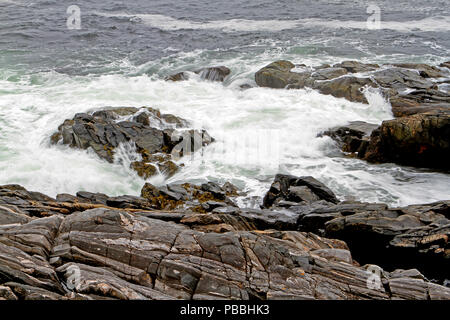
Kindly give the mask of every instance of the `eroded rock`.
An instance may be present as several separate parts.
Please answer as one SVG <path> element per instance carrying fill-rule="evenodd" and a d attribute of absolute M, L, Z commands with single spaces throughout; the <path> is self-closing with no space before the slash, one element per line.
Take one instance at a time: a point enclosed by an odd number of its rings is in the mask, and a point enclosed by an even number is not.
<path fill-rule="evenodd" d="M 332 66 L 328 65 L 311 68 L 304 66 L 297 66 L 288 61 L 283 60 L 272 63 L 255 73 L 255 81 L 260 87 L 299 89 L 307 87 L 315 89 L 322 93 L 355 102 L 368 103 L 364 92 L 369 88 L 376 88 L 391 103 L 394 116 L 399 117 L 435 110 L 450 110 L 450 93 L 440 85 L 447 83 L 450 75 L 445 63 L 437 67 L 421 64 L 406 63 L 380 66 L 376 64 L 367 64 L 355 61 L 345 61 Z"/>
<path fill-rule="evenodd" d="M 147 107 L 140 108 L 121 107 L 117 108 L 107 108 L 90 113 L 84 113 L 76 114 L 73 119 L 65 121 L 51 138 L 52 143 L 62 143 L 74 148 L 91 149 L 101 158 L 109 162 L 120 161 L 115 154 L 123 148 L 127 152 L 136 154 L 137 159 L 131 163 L 131 167 L 142 177 L 146 179 L 159 173 L 169 177 L 175 174 L 179 168 L 172 159 L 173 153 L 180 158 L 186 151 L 193 152 L 209 144 L 214 140 L 205 131 L 187 130 L 188 122 L 173 115 L 167 114 L 161 114 L 159 110 Z"/>
<path fill-rule="evenodd" d="M 224 66 L 220 66 L 216 67 L 212 67 L 204 68 L 197 70 L 193 71 L 193 73 L 198 74 L 201 79 L 212 81 L 223 82 L 227 76 L 231 73 L 230 69 Z M 172 81 L 181 81 L 189 79 L 189 72 L 181 72 L 167 77 L 166 76 L 165 80 Z"/>
<path fill-rule="evenodd" d="M 206 213 L 195 213 L 188 210 L 173 212 L 128 208 L 149 200 L 143 198 L 126 196 L 102 199 L 106 204 L 81 201 L 98 201 L 99 196 L 84 194 L 85 197 L 71 197 L 72 202 L 55 202 L 67 208 L 76 207 L 78 211 L 56 212 L 50 217 L 41 217 L 22 211 L 30 219 L 0 226 L 0 299 L 245 299 L 448 299 L 450 292 L 448 288 L 429 282 L 418 270 L 396 270 L 392 272 L 382 272 L 379 286 L 368 286 L 372 274 L 354 258 L 360 254 L 351 254 L 346 243 L 340 240 L 324 238 L 308 232 L 284 231 L 285 225 L 269 222 L 277 216 L 269 217 L 271 210 L 251 211 L 237 208 L 233 211 Z M 335 205 L 322 201 L 316 213 L 339 212 L 344 219 L 370 212 L 380 215 L 387 223 L 372 223 L 379 230 L 386 229 L 386 235 L 403 236 L 406 229 L 427 232 L 427 228 L 440 226 L 439 232 L 443 232 L 448 214 L 448 203 L 441 203 L 391 210 L 381 204 L 340 203 Z M 42 205 L 41 201 L 51 204 L 50 198 L 44 195 L 30 192 L 20 186 L 3 186 L 0 190 L 2 203 L 14 202 L 18 209 L 23 210 L 21 206 Z M 207 198 L 212 194 L 219 202 L 237 191 L 230 185 L 220 186 L 210 183 L 190 189 L 174 185 L 166 189 L 175 197 L 187 198 L 197 191 L 196 196 Z M 420 239 L 406 238 L 412 242 L 409 246 L 419 243 L 421 249 L 431 250 L 437 255 L 436 246 L 446 245 L 445 237 L 437 235 Z M 313 189 L 321 185 L 314 180 L 305 179 Z M 126 208 L 116 210 L 112 205 Z M 370 242 L 376 241 L 370 233 Z M 414 232 L 413 237 L 422 237 Z M 42 200 L 31 200 L 31 196 Z M 311 206 L 317 202 L 302 205 Z"/>

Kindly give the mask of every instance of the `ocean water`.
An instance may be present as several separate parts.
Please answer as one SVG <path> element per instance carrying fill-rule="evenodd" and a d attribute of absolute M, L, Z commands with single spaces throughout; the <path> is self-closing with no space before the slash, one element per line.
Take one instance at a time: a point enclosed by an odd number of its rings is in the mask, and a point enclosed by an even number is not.
<path fill-rule="evenodd" d="M 0 0 L 0 184 L 15 183 L 52 196 L 64 192 L 73 194 L 81 190 L 117 195 L 126 194 L 138 195 L 145 181 L 128 168 L 133 152 L 125 148 L 118 153 L 116 163 L 110 165 L 91 152 L 50 145 L 49 138 L 63 121 L 77 113 L 107 106 L 150 106 L 188 119 L 194 127 L 206 129 L 217 141 L 192 159 L 180 159 L 186 166 L 169 180 L 159 175 L 148 180 L 155 184 L 179 182 L 231 181 L 247 193 L 239 202 L 245 206 L 256 206 L 278 172 L 313 176 L 325 183 L 342 199 L 386 202 L 393 206 L 450 199 L 450 178 L 448 174 L 390 164 L 374 165 L 343 156 L 330 138 L 316 136 L 323 130 L 357 120 L 379 123 L 392 117 L 389 104 L 376 92 L 366 92 L 370 104 L 366 105 L 322 95 L 312 90 L 278 90 L 254 87 L 245 91 L 239 87 L 244 84 L 254 85 L 254 72 L 269 63 L 282 58 L 312 66 L 349 60 L 378 63 L 417 62 L 437 64 L 450 59 L 450 10 L 447 1 L 375 1 L 381 11 L 381 30 L 367 29 L 369 1 L 286 0 L 277 2 L 263 0 L 249 1 L 114 1 L 55 1 Z M 181 71 L 225 64 L 232 72 L 224 83 L 210 83 L 193 76 L 189 81 L 174 83 L 163 81 L 164 76 Z M 80 9 L 80 29 L 67 29 L 67 8 L 75 3 Z"/>

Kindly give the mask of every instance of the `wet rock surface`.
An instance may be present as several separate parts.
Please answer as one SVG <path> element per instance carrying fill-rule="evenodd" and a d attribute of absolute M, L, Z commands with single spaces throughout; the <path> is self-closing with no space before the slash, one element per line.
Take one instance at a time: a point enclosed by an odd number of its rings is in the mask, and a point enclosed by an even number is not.
<path fill-rule="evenodd" d="M 313 68 L 302 65 L 297 66 L 288 61 L 281 60 L 272 63 L 258 71 L 255 75 L 255 81 L 260 87 L 299 89 L 307 87 L 315 89 L 322 93 L 355 102 L 368 103 L 363 91 L 369 88 L 378 89 L 391 104 L 393 113 L 397 117 L 406 116 L 429 111 L 442 110 L 450 110 L 450 93 L 440 86 L 447 83 L 450 77 L 450 73 L 445 63 L 437 67 L 424 64 L 405 63 L 401 64 L 385 65 L 367 64 L 355 61 L 345 61 L 332 66 L 326 65 Z"/>
<path fill-rule="evenodd" d="M 450 111 L 434 111 L 385 121 L 378 127 L 362 122 L 353 122 L 346 126 L 331 129 L 320 135 L 328 135 L 337 142 L 341 149 L 345 152 L 351 153 L 364 160 L 375 163 L 395 163 L 404 165 L 450 171 L 450 165 L 448 160 L 450 156 Z"/>
<path fill-rule="evenodd" d="M 229 183 L 222 185 L 213 182 L 209 182 L 201 185 L 194 185 L 189 183 L 179 184 L 170 184 L 161 187 L 157 187 L 149 183 L 145 184 L 141 191 L 141 197 L 146 199 L 159 209 L 167 209 L 171 210 L 179 208 L 184 208 L 203 213 L 211 212 L 218 207 L 237 206 L 230 197 L 238 195 L 236 187 Z"/>
<path fill-rule="evenodd" d="M 230 69 L 224 66 L 219 66 L 215 67 L 210 67 L 204 68 L 190 72 L 182 72 L 166 77 L 165 80 L 170 81 L 181 81 L 188 80 L 190 76 L 190 73 L 196 74 L 200 76 L 200 78 L 206 80 L 216 82 L 223 82 L 227 76 L 231 73 Z"/>
<path fill-rule="evenodd" d="M 450 299 L 450 289 L 431 281 L 424 263 L 439 265 L 441 277 L 448 271 L 449 201 L 391 209 L 385 205 L 338 201 L 330 190 L 314 178 L 278 175 L 273 183 L 282 185 L 275 197 L 270 209 L 244 209 L 228 203 L 239 192 L 230 184 L 221 185 L 210 183 L 195 187 L 191 185 L 158 187 L 146 185 L 142 192 L 145 197 L 122 196 L 114 197 L 81 191 L 76 196 L 65 194 L 52 198 L 16 185 L 0 186 L 0 299 L 297 299 Z M 184 209 L 159 210 L 152 200 L 155 192 L 189 203 Z M 187 207 L 196 198 L 205 202 L 212 211 L 195 212 Z M 391 257 L 399 255 L 397 260 L 390 260 L 393 268 L 383 271 L 373 263 L 385 262 L 383 255 Z M 292 191 L 305 197 L 292 199 L 282 207 L 278 206 Z M 306 223 L 311 215 L 329 217 L 320 222 Z M 373 281 L 373 270 L 380 270 L 378 281 Z M 405 262 L 407 257 L 415 266 L 411 267 Z M 309 189 L 292 190 L 291 186 Z"/>
<path fill-rule="evenodd" d="M 357 155 L 361 155 L 365 154 L 368 144 L 369 146 L 370 137 L 373 131 L 379 128 L 379 126 L 375 124 L 372 124 L 361 121 L 352 121 L 348 125 L 334 128 L 332 128 L 318 135 L 321 136 L 329 136 L 338 143 L 339 147 L 345 152 L 352 153 L 356 153 Z"/>
<path fill-rule="evenodd" d="M 358 155 L 364 159 L 373 162 L 394 162 L 400 164 L 421 167 L 434 168 L 446 170 L 450 170 L 450 164 L 448 160 L 450 156 L 450 110 L 446 111 L 437 111 L 424 113 L 383 122 L 379 129 L 375 130 L 372 134 L 369 143 L 365 152 Z"/>
<path fill-rule="evenodd" d="M 266 206 L 279 203 L 272 208 L 276 217 L 269 227 L 277 230 L 277 225 L 283 225 L 284 230 L 294 230 L 292 220 L 297 218 L 297 231 L 312 232 L 321 236 L 344 240 L 348 245 L 353 255 L 361 263 L 376 263 L 388 270 L 393 270 L 397 268 L 418 268 L 432 279 L 443 281 L 449 277 L 450 263 L 449 257 L 450 249 L 448 240 L 450 236 L 450 201 L 445 201 L 424 205 L 416 205 L 400 208 L 389 208 L 386 204 L 378 203 L 345 202 L 333 201 L 331 189 L 325 188 L 328 201 L 322 197 L 310 198 L 306 201 L 301 198 L 294 198 L 290 191 L 305 177 L 298 177 L 283 175 L 277 175 L 270 189 L 263 200 Z M 266 221 L 270 221 L 268 215 Z"/>
<path fill-rule="evenodd" d="M 269 191 L 265 196 L 263 200 L 263 206 L 267 208 L 274 206 L 288 206 L 291 204 L 309 203 L 321 200 L 331 203 L 337 203 L 339 201 L 331 190 L 319 181 L 310 176 L 304 177 L 299 177 L 288 175 L 279 174 L 275 176 L 274 181 L 271 186 Z"/>
<path fill-rule="evenodd" d="M 170 114 L 163 114 L 158 110 L 147 107 L 140 108 L 128 107 L 117 107 L 115 108 L 106 108 L 90 113 L 80 113 L 75 115 L 73 119 L 65 120 L 63 124 L 59 126 L 58 130 L 51 138 L 52 143 L 61 143 L 74 148 L 91 149 L 101 158 L 109 162 L 119 161 L 116 157 L 117 151 L 121 149 L 130 152 L 135 152 L 137 159 L 130 164 L 131 168 L 136 171 L 138 175 L 145 179 L 157 174 L 162 174 L 169 178 L 179 170 L 179 166 L 175 162 L 171 153 L 175 152 L 177 156 L 181 157 L 185 151 L 194 152 L 214 141 L 206 131 L 188 129 L 189 123 L 185 120 Z"/>

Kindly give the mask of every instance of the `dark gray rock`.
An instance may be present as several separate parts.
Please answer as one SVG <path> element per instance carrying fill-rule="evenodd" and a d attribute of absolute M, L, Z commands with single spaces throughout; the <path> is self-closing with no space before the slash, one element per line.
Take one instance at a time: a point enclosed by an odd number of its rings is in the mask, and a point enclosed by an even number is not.
<path fill-rule="evenodd" d="M 217 67 L 212 67 L 204 68 L 194 71 L 194 73 L 198 74 L 202 79 L 212 81 L 223 82 L 227 76 L 231 73 L 230 69 L 224 66 L 219 66 Z M 167 77 L 166 76 L 165 80 L 170 81 L 181 81 L 189 79 L 189 72 L 181 72 Z"/>
<path fill-rule="evenodd" d="M 449 299 L 450 289 L 428 281 L 422 274 L 421 265 L 414 270 L 381 271 L 379 287 L 368 286 L 371 275 L 367 266 L 360 267 L 358 258 L 363 257 L 354 242 L 349 247 L 341 240 L 323 238 L 315 234 L 285 229 L 295 228 L 298 216 L 339 212 L 342 216 L 325 223 L 326 228 L 347 235 L 347 227 L 357 231 L 355 241 L 371 253 L 368 258 L 384 262 L 372 250 L 380 239 L 393 240 L 392 247 L 428 252 L 426 258 L 440 257 L 447 250 L 449 206 L 447 202 L 390 209 L 381 204 L 349 203 L 330 204 L 324 200 L 292 207 L 288 210 L 252 210 L 238 209 L 212 213 L 194 213 L 189 210 L 173 211 L 142 210 L 127 207 L 145 200 L 128 196 L 106 198 L 107 205 L 81 201 L 90 199 L 77 197 L 71 202 L 31 201 L 30 192 L 19 186 L 0 186 L 0 200 L 3 205 L 14 201 L 18 207 L 13 210 L 24 210 L 22 206 L 44 206 L 68 210 L 64 213 L 56 212 L 48 217 L 30 216 L 30 220 L 12 224 L 0 225 L 0 299 L 84 299 L 89 300 L 111 299 L 138 300 L 157 299 L 369 299 Z M 189 197 L 195 195 L 207 198 L 221 189 L 211 183 L 206 191 L 200 186 L 185 185 L 184 192 L 179 185 L 168 185 L 165 190 Z M 433 267 L 439 266 L 441 274 L 447 275 L 448 266 L 433 260 Z M 391 247 L 376 251 L 392 260 Z M 402 254 L 396 262 L 409 256 L 401 251 L 395 251 Z M 126 206 L 122 209 L 114 209 L 106 205 Z M 157 187 L 149 188 L 148 192 L 160 192 Z M 315 181 L 307 179 L 309 185 L 316 185 Z M 429 260 L 414 260 L 419 264 Z M 215 204 L 211 199 L 203 203 Z"/>
<path fill-rule="evenodd" d="M 344 98 L 350 101 L 368 103 L 363 91 L 370 87 L 378 89 L 385 98 L 390 101 L 394 115 L 400 117 L 419 113 L 439 110 L 445 111 L 450 109 L 450 93 L 439 85 L 448 83 L 450 76 L 450 72 L 442 67 L 448 66 L 444 63 L 440 68 L 424 64 L 418 64 L 408 63 L 380 66 L 376 64 L 367 64 L 354 61 L 347 61 L 331 66 L 325 65 L 314 68 L 309 68 L 305 66 L 298 68 L 299 72 L 293 72 L 295 65 L 288 61 L 282 60 L 271 63 L 255 73 L 255 81 L 261 87 L 299 89 L 307 87 L 315 89 L 324 94 L 331 95 L 338 98 Z"/>
<path fill-rule="evenodd" d="M 331 190 L 317 180 L 312 177 L 297 177 L 289 175 L 277 174 L 269 190 L 265 196 L 263 201 L 263 205 L 266 209 L 278 204 L 281 201 L 286 201 L 294 203 L 300 203 L 305 202 L 307 203 L 322 200 L 333 203 L 338 203 L 339 201 Z"/>
<path fill-rule="evenodd" d="M 73 119 L 65 120 L 63 124 L 59 126 L 58 130 L 51 138 L 52 143 L 62 143 L 74 148 L 86 149 L 90 148 L 101 158 L 109 162 L 118 161 L 115 156 L 118 148 L 121 146 L 125 148 L 133 148 L 143 158 L 131 163 L 131 167 L 142 177 L 146 179 L 158 173 L 157 166 L 161 173 L 171 177 L 179 168 L 172 160 L 172 152 L 175 148 L 181 156 L 187 140 L 200 141 L 200 145 L 190 151 L 196 151 L 200 148 L 209 144 L 214 140 L 205 131 L 189 130 L 181 130 L 189 125 L 185 120 L 169 114 L 161 114 L 159 110 L 147 107 L 141 109 L 129 107 L 119 107 L 117 108 L 106 108 L 96 111 L 91 114 L 86 113 L 76 114 Z"/>

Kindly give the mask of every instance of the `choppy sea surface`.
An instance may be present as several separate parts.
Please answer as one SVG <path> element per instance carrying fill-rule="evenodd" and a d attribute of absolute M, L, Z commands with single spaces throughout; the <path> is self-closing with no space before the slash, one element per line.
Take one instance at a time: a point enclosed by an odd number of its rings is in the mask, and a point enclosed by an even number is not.
<path fill-rule="evenodd" d="M 189 119 L 195 127 L 206 128 L 216 141 L 193 160 L 184 159 L 185 167 L 169 180 L 159 176 L 149 179 L 154 184 L 180 182 L 231 181 L 252 196 L 262 197 L 277 172 L 313 176 L 325 183 L 342 199 L 386 202 L 393 206 L 436 201 L 450 198 L 450 175 L 390 164 L 372 165 L 359 160 L 343 157 L 330 138 L 316 136 L 323 130 L 357 120 L 379 123 L 392 117 L 389 104 L 376 93 L 368 93 L 369 106 L 323 95 L 311 90 L 278 90 L 263 88 L 239 89 L 242 84 L 254 84 L 254 72 L 269 63 L 282 58 L 311 66 L 348 60 L 377 63 L 414 62 L 437 64 L 450 59 L 450 7 L 447 0 L 374 1 L 381 11 L 381 30 L 367 29 L 369 1 L 284 0 L 218 1 L 189 0 L 185 1 L 130 1 L 0 0 L 0 184 L 14 183 L 54 196 L 60 192 L 73 193 L 84 190 L 112 195 L 129 194 L 138 195 L 145 181 L 129 169 L 127 159 L 133 156 L 122 151 L 114 165 L 101 160 L 92 153 L 49 143 L 49 137 L 64 120 L 78 113 L 106 106 L 150 106 Z M 185 82 L 164 82 L 164 76 L 181 71 L 224 64 L 233 71 L 224 84 L 207 82 L 195 77 Z M 80 9 L 80 29 L 67 29 L 67 7 L 77 5 Z M 218 150 L 227 149 L 235 136 L 242 142 L 233 144 L 233 151 L 218 157 Z M 244 199 L 242 205 L 256 205 Z"/>

